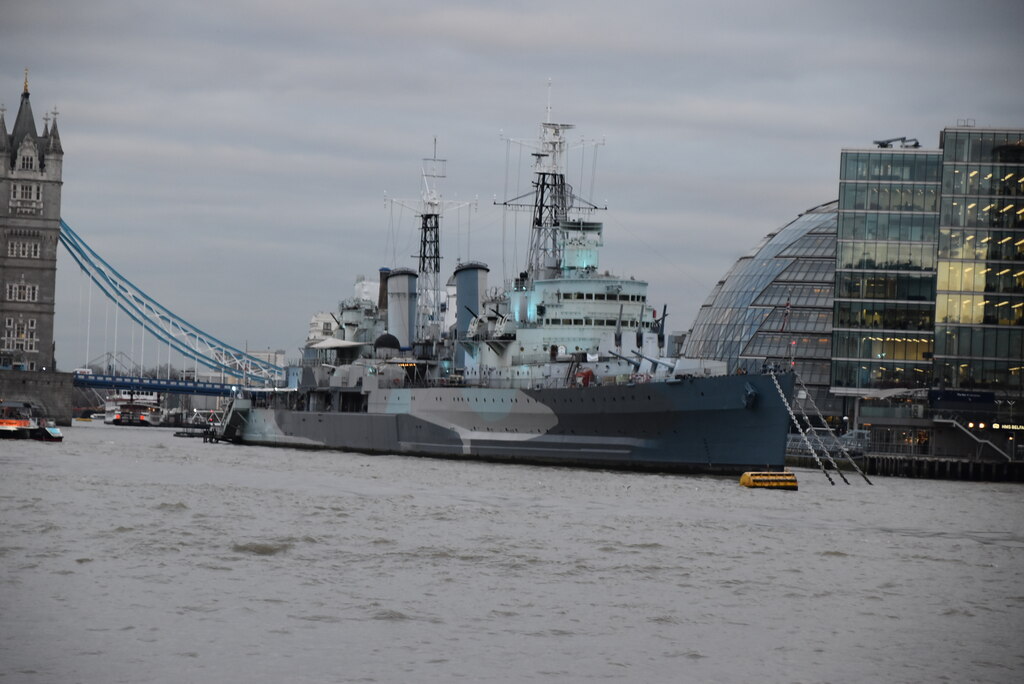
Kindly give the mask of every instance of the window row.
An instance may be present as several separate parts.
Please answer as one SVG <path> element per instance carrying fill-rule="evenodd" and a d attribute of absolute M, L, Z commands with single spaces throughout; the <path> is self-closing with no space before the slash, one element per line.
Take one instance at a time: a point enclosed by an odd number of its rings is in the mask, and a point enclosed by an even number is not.
<path fill-rule="evenodd" d="M 824 308 L 830 305 L 834 291 L 832 286 L 782 283 L 774 283 L 765 289 L 757 299 L 753 302 L 751 306 L 780 306 L 788 304 L 797 307 L 813 307 Z"/>
<path fill-rule="evenodd" d="M 7 350 L 36 351 L 37 345 L 37 333 L 35 329 L 35 319 L 30 319 L 26 322 L 20 320 L 16 322 L 8 316 L 2 338 L 2 349 Z"/>
<path fill-rule="evenodd" d="M 915 363 L 908 361 L 864 361 L 836 360 L 832 363 L 832 386 L 837 387 L 872 389 L 884 389 L 902 387 L 916 387 L 925 388 L 930 387 L 932 378 L 931 363 Z"/>
<path fill-rule="evenodd" d="M 935 242 L 938 224 L 938 216 L 934 214 L 890 213 L 857 213 L 850 211 L 841 211 L 838 217 L 838 239 L 855 239 L 927 242 Z"/>
<path fill-rule="evenodd" d="M 942 145 L 944 152 L 943 162 L 985 162 L 1017 164 L 1024 162 L 1024 131 L 958 131 L 943 132 Z"/>
<path fill-rule="evenodd" d="M 939 189 L 937 185 L 923 185 L 843 182 L 840 186 L 839 209 L 846 210 L 900 211 L 933 212 L 938 211 Z"/>
<path fill-rule="evenodd" d="M 977 295 L 939 294 L 936 300 L 936 319 L 941 323 L 980 325 L 1024 325 L 1024 298 L 1020 297 Z"/>
<path fill-rule="evenodd" d="M 833 255 L 835 238 L 833 234 L 807 234 L 792 243 L 779 253 L 780 257 L 824 257 Z"/>
<path fill-rule="evenodd" d="M 697 339 L 687 340 L 686 355 L 692 358 L 698 358 L 722 360 L 728 363 L 736 359 L 739 354 L 739 343 L 714 334 L 703 334 Z"/>
<path fill-rule="evenodd" d="M 939 180 L 942 163 L 941 155 L 934 152 L 879 152 L 843 152 L 841 162 L 841 180 L 893 180 L 919 182 L 934 182 Z"/>
<path fill-rule="evenodd" d="M 759 329 L 767 331 L 791 331 L 797 333 L 826 333 L 832 330 L 832 314 L 827 311 L 803 310 L 798 309 L 794 310 L 783 307 L 775 307 Z"/>
<path fill-rule="evenodd" d="M 1021 199 L 965 198 L 943 198 L 940 220 L 942 226 L 959 227 L 1024 228 L 1024 203 Z"/>
<path fill-rule="evenodd" d="M 14 258 L 31 258 L 38 259 L 42 255 L 39 241 L 20 241 L 12 240 L 8 242 L 7 256 Z"/>
<path fill-rule="evenodd" d="M 833 335 L 832 357 L 869 360 L 929 361 L 932 357 L 934 344 L 931 335 L 883 335 L 857 332 L 837 331 Z"/>
<path fill-rule="evenodd" d="M 936 383 L 951 389 L 969 389 L 1020 393 L 1024 388 L 1023 380 L 1019 361 L 984 361 L 975 360 L 964 363 L 947 363 L 937 364 L 935 369 Z"/>
<path fill-rule="evenodd" d="M 831 355 L 831 339 L 827 336 L 810 336 L 780 332 L 759 332 L 752 337 L 742 352 L 743 356 L 748 356 L 781 359 L 786 359 L 798 357 L 803 358 L 829 359 Z"/>
<path fill-rule="evenodd" d="M 12 183 L 10 200 L 33 200 L 40 201 L 42 197 L 41 191 L 42 187 L 40 184 L 18 183 Z"/>
<path fill-rule="evenodd" d="M 836 280 L 836 297 L 846 299 L 880 299 L 910 301 L 924 301 L 933 302 L 935 298 L 935 276 L 931 274 L 895 274 L 860 272 L 838 272 Z"/>
<path fill-rule="evenodd" d="M 38 301 L 38 285 L 21 283 L 6 283 L 6 301 L 34 302 Z"/>
<path fill-rule="evenodd" d="M 919 304 L 913 303 L 876 301 L 860 302 L 837 301 L 834 306 L 835 328 L 869 328 L 873 329 L 930 331 L 934 330 L 934 306 L 931 302 Z"/>
<path fill-rule="evenodd" d="M 20 351 L 33 352 L 37 351 L 38 340 L 35 338 L 35 334 L 31 333 L 33 337 L 17 337 L 3 336 L 2 341 L 2 349 L 5 351 Z"/>
<path fill-rule="evenodd" d="M 21 159 L 20 170 L 34 170 L 36 161 L 34 155 L 30 154 L 22 154 Z"/>
<path fill-rule="evenodd" d="M 616 319 L 596 319 L 586 318 L 574 319 L 566 318 L 562 319 L 558 318 L 543 318 L 543 325 L 562 326 L 600 326 L 614 328 L 618 325 L 619 321 Z M 631 319 L 623 318 L 621 322 L 622 329 L 624 332 L 636 329 L 637 325 L 636 319 Z M 644 321 L 639 325 L 644 329 L 650 329 L 653 325 L 651 321 Z"/>
<path fill-rule="evenodd" d="M 837 253 L 837 268 L 844 269 L 897 270 L 908 271 L 931 271 L 935 269 L 936 261 L 936 252 L 934 243 L 872 242 L 839 242 Z"/>
<path fill-rule="evenodd" d="M 946 165 L 943 172 L 943 195 L 957 195 L 1013 196 L 1018 197 L 1024 196 L 1024 166 L 1002 166 L 998 167 L 988 166 Z"/>
<path fill-rule="evenodd" d="M 935 337 L 935 357 L 965 357 L 960 362 L 968 361 L 968 357 L 984 357 L 1008 359 L 1017 361 L 1012 365 L 1020 365 L 1024 355 L 1024 330 L 1017 328 L 993 328 L 948 326 L 938 331 Z"/>
<path fill-rule="evenodd" d="M 646 295 L 623 294 L 609 293 L 573 292 L 564 293 L 556 292 L 556 300 L 561 301 L 583 300 L 590 301 L 601 301 L 646 302 L 647 298 Z"/>
<path fill-rule="evenodd" d="M 834 278 L 835 263 L 834 259 L 797 259 L 776 278 L 777 281 L 794 282 L 833 282 Z"/>
<path fill-rule="evenodd" d="M 967 261 L 945 261 L 940 263 L 937 274 L 937 291 L 977 292 L 982 293 L 1024 293 L 1024 263 L 1008 264 L 1001 262 Z"/>
<path fill-rule="evenodd" d="M 943 228 L 939 230 L 938 251 L 939 258 L 991 260 L 1024 260 L 1024 233 L 1001 230 L 992 231 L 971 229 L 963 230 L 952 228 Z"/>
<path fill-rule="evenodd" d="M 825 360 L 807 360 L 797 359 L 795 366 L 796 371 L 801 381 L 813 391 L 813 385 L 829 386 L 831 379 L 831 365 L 829 361 Z M 823 406 L 822 398 L 816 397 L 815 400 L 819 406 Z"/>

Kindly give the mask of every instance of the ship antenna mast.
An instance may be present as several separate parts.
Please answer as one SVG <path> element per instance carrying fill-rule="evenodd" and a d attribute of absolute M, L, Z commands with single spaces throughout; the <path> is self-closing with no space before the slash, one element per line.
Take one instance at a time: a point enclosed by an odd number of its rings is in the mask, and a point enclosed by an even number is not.
<path fill-rule="evenodd" d="M 530 242 L 527 258 L 527 278 L 533 280 L 554 277 L 561 269 L 565 226 L 571 214 L 588 214 L 603 208 L 577 196 L 566 180 L 566 156 L 570 147 L 595 147 L 604 144 L 604 140 L 596 141 L 581 140 L 571 145 L 566 139 L 566 132 L 574 128 L 573 124 L 541 123 L 541 136 L 539 140 L 519 140 L 508 138 L 506 140 L 532 149 L 534 176 L 531 191 L 500 203 L 507 210 L 529 210 L 532 214 Z"/>
<path fill-rule="evenodd" d="M 423 161 L 422 173 L 423 179 L 421 223 L 420 230 L 420 248 L 418 258 L 418 299 L 421 303 L 416 313 L 416 333 L 418 341 L 439 340 L 440 326 L 440 243 L 439 234 L 441 197 L 439 191 L 439 184 L 446 176 L 446 160 L 437 158 L 437 139 L 434 135 L 432 157 Z"/>
<path fill-rule="evenodd" d="M 417 306 L 415 328 L 415 342 L 437 342 L 440 338 L 442 321 L 441 316 L 442 301 L 440 275 L 440 219 L 446 209 L 457 209 L 476 204 L 470 201 L 458 202 L 445 202 L 440 192 L 440 183 L 446 176 L 446 160 L 437 157 L 437 136 L 433 137 L 433 156 L 422 160 L 422 185 L 421 198 L 417 207 L 415 202 L 399 200 L 390 201 L 420 214 L 420 247 L 418 255 L 412 255 L 418 260 L 417 275 Z"/>
<path fill-rule="evenodd" d="M 552 79 L 549 77 L 547 87 L 547 95 L 546 116 L 545 123 L 551 123 L 551 103 L 552 83 Z"/>

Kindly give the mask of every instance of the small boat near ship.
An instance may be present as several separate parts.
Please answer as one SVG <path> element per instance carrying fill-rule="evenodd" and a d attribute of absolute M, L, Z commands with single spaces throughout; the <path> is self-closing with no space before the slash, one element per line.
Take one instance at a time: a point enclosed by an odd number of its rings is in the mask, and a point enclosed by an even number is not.
<path fill-rule="evenodd" d="M 47 418 L 38 406 L 30 402 L 0 400 L 0 439 L 32 439 L 43 441 L 61 442 L 63 438 L 63 434 L 53 421 Z"/>
<path fill-rule="evenodd" d="M 439 159 L 425 160 L 419 269 L 383 270 L 377 302 L 365 296 L 365 283 L 357 283 L 356 297 L 342 302 L 337 315 L 314 317 L 301 365 L 288 368 L 284 386 L 243 390 L 233 399 L 217 438 L 240 443 L 533 464 L 694 473 L 739 474 L 748 471 L 783 470 L 793 373 L 730 374 L 723 363 L 674 357 L 667 352 L 664 309 L 661 316 L 648 302 L 646 281 L 614 275 L 598 266 L 604 224 L 589 219 L 597 207 L 575 195 L 565 176 L 568 124 L 544 123 L 534 149 L 533 191 L 503 204 L 532 213 L 527 268 L 499 289 L 487 287 L 488 266 L 474 261 L 460 264 L 444 289 L 439 283 L 438 230 L 443 205 L 434 186 Z M 329 336 L 315 334 L 320 319 L 338 323 Z"/>

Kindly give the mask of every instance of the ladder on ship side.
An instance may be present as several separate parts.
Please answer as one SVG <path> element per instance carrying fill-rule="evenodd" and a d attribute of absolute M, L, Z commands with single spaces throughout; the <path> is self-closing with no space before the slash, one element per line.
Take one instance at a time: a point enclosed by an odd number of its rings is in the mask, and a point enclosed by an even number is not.
<path fill-rule="evenodd" d="M 810 422 L 804 413 L 804 421 L 807 425 L 807 430 L 802 426 L 774 373 L 769 373 L 772 380 L 793 424 L 797 429 L 806 448 L 812 455 L 819 468 L 831 484 L 835 486 L 835 482 L 826 470 L 822 461 L 818 454 L 819 449 L 812 445 L 810 436 L 813 436 L 821 451 L 844 482 L 849 486 L 849 482 L 845 477 L 830 453 L 819 437 L 810 430 Z M 799 378 L 794 375 L 796 381 L 803 390 L 811 405 L 824 425 L 824 418 L 818 409 L 809 391 Z M 855 463 L 841 443 L 839 443 L 840 449 L 852 466 L 869 484 L 873 484 Z"/>
<path fill-rule="evenodd" d="M 869 485 L 874 485 L 863 471 L 859 468 L 844 444 L 836 437 L 834 432 L 830 428 L 829 433 L 832 437 L 833 441 L 838 447 L 841 454 L 850 465 Z M 822 425 L 828 425 L 822 413 L 816 404 L 810 391 L 804 384 L 797 374 L 795 378 L 798 385 L 803 391 L 806 398 L 818 419 Z M 824 452 L 842 477 L 842 473 L 838 469 L 835 462 L 832 458 L 830 451 L 819 437 L 818 441 Z M 811 426 L 810 421 L 805 411 L 803 416 L 806 427 L 805 436 L 810 430 Z M 845 477 L 842 478 L 846 481 Z"/>
<path fill-rule="evenodd" d="M 769 374 L 786 409 L 793 423 L 797 428 L 801 435 L 805 445 L 812 455 L 816 463 L 831 485 L 835 485 L 834 481 L 825 468 L 816 451 L 812 446 L 806 434 L 802 429 L 790 403 L 787 398 L 774 372 L 770 372 Z"/>

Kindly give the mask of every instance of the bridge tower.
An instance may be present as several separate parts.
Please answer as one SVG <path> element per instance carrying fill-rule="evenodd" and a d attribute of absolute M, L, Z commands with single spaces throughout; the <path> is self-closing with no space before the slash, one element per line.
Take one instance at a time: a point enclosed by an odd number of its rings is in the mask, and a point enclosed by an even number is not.
<path fill-rule="evenodd" d="M 45 115 L 43 133 L 38 133 L 30 102 L 27 68 L 20 104 L 10 135 L 4 118 L 5 110 L 0 104 L 0 370 L 51 372 L 55 370 L 53 342 L 56 268 L 60 224 L 63 151 L 58 131 L 56 110 Z"/>

